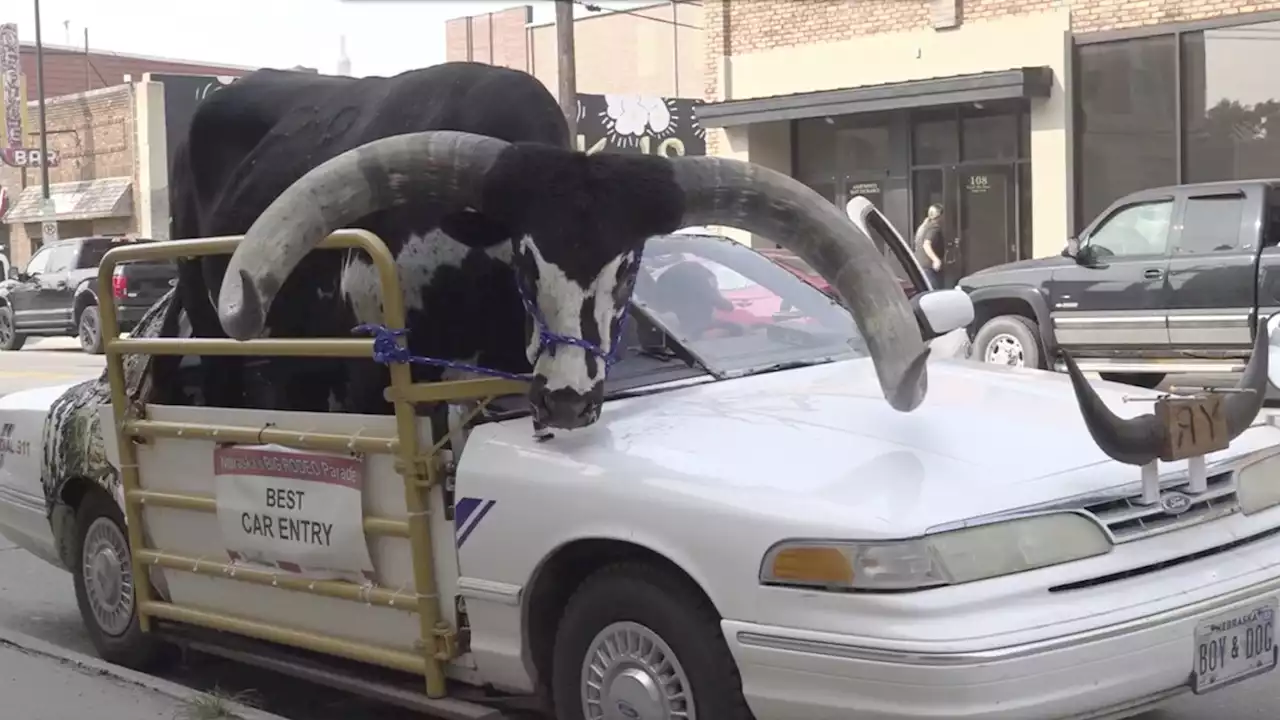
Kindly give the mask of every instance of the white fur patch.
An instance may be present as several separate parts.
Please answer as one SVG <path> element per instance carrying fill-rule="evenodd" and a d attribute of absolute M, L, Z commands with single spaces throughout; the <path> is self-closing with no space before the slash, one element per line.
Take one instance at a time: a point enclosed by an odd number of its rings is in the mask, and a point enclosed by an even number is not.
<path fill-rule="evenodd" d="M 614 310 L 614 298 L 618 269 L 625 257 L 615 258 L 607 263 L 589 287 L 585 288 L 568 278 L 560 268 L 544 258 L 529 236 L 521 239 L 521 249 L 532 254 L 539 272 L 536 302 L 551 332 L 570 337 L 582 338 L 581 310 L 588 297 L 594 297 L 594 319 L 601 342 L 600 349 L 606 353 L 612 350 L 612 326 L 619 313 Z M 535 334 L 527 347 L 527 354 L 536 374 L 545 378 L 547 391 L 566 388 L 584 394 L 603 378 L 601 373 L 593 377 L 589 374 L 585 349 L 571 345 L 560 345 L 553 356 L 549 351 L 537 357 L 538 339 Z"/>
<path fill-rule="evenodd" d="M 406 310 L 419 311 L 424 310 L 421 290 L 432 282 L 437 271 L 445 267 L 461 267 L 471 248 L 437 229 L 422 236 L 412 234 L 396 257 L 396 262 Z M 363 256 L 357 257 L 358 253 L 350 253 L 342 271 L 340 290 L 344 298 L 350 305 L 359 323 L 383 323 L 380 289 L 376 270 Z M 485 250 L 488 256 L 501 262 L 511 263 L 512 250 L 510 242 L 502 242 Z"/>

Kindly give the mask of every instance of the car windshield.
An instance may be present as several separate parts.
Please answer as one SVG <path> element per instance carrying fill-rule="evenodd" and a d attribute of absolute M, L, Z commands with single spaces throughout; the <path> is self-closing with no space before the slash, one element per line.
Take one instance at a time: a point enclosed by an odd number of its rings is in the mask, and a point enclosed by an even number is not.
<path fill-rule="evenodd" d="M 865 344 L 849 312 L 818 290 L 760 254 L 735 241 L 716 236 L 678 235 L 655 238 L 647 242 L 633 298 L 635 306 L 710 372 L 721 377 L 794 365 L 821 362 L 866 354 Z"/>

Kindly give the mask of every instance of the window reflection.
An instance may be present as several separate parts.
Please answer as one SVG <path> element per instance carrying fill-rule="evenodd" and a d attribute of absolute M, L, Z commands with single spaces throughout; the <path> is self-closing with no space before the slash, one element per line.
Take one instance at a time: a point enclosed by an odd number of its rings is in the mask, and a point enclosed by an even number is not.
<path fill-rule="evenodd" d="M 1276 176 L 1280 171 L 1280 101 L 1273 61 L 1280 47 L 1280 21 L 1184 34 L 1182 47 L 1183 75 L 1183 117 L 1185 132 L 1185 182 L 1251 179 Z"/>
<path fill-rule="evenodd" d="M 1080 226 L 1086 225 L 1118 197 L 1138 190 L 1177 183 L 1175 119 L 1176 107 L 1176 47 L 1174 37 L 1170 35 L 1132 40 L 1080 46 L 1077 71 L 1080 82 L 1080 105 L 1078 127 L 1080 134 L 1079 202 Z"/>

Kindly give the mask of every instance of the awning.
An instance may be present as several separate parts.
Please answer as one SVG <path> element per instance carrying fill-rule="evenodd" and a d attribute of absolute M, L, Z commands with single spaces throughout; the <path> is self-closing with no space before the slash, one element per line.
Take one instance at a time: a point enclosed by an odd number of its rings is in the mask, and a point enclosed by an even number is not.
<path fill-rule="evenodd" d="M 55 206 L 55 221 L 71 221 L 110 217 L 128 216 L 132 214 L 132 177 L 113 177 L 93 180 L 50 184 L 50 196 Z M 43 195 L 41 186 L 35 185 L 23 189 L 12 201 L 10 209 L 2 218 L 5 224 L 42 222 L 41 209 Z"/>
<path fill-rule="evenodd" d="M 758 123 L 941 105 L 1023 98 L 1047 98 L 1050 94 L 1053 81 L 1052 67 L 1041 66 L 910 81 L 836 90 L 792 94 L 703 104 L 696 111 L 699 122 L 706 127 L 724 127 Z"/>

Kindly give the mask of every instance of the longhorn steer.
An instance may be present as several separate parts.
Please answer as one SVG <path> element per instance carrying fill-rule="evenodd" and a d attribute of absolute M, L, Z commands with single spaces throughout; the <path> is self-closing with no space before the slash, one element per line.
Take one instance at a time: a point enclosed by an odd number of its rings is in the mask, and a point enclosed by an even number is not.
<path fill-rule="evenodd" d="M 662 158 L 573 152 L 555 99 L 531 75 L 470 63 L 451 63 L 390 78 L 345 79 L 258 72 L 220 92 L 199 108 L 188 142 L 187 177 L 174 183 L 175 214 L 194 208 L 198 223 L 180 226 L 187 235 L 246 234 L 230 261 L 202 262 L 200 274 L 186 270 L 184 297 L 196 336 L 217 335 L 208 302 L 217 295 L 217 323 L 232 338 L 332 335 L 381 319 L 372 269 L 362 257 L 309 252 L 332 230 L 359 226 L 380 235 L 397 258 L 409 314 L 409 347 L 412 354 L 476 362 L 503 370 L 533 370 L 531 401 L 535 425 L 578 428 L 599 418 L 605 371 L 633 287 L 645 239 L 689 225 L 724 225 L 762 234 L 794 251 L 832 281 L 861 323 L 887 399 L 900 410 L 914 409 L 924 397 L 926 352 L 911 310 L 882 254 L 844 216 L 819 196 L 788 177 L 750 164 L 714 158 Z M 368 362 L 335 363 L 303 376 L 300 362 L 276 361 L 273 385 L 284 388 L 289 407 L 304 409 L 331 395 L 333 404 L 349 411 L 384 411 L 385 371 Z M 211 385 L 225 393 L 238 376 L 219 367 Z"/>

